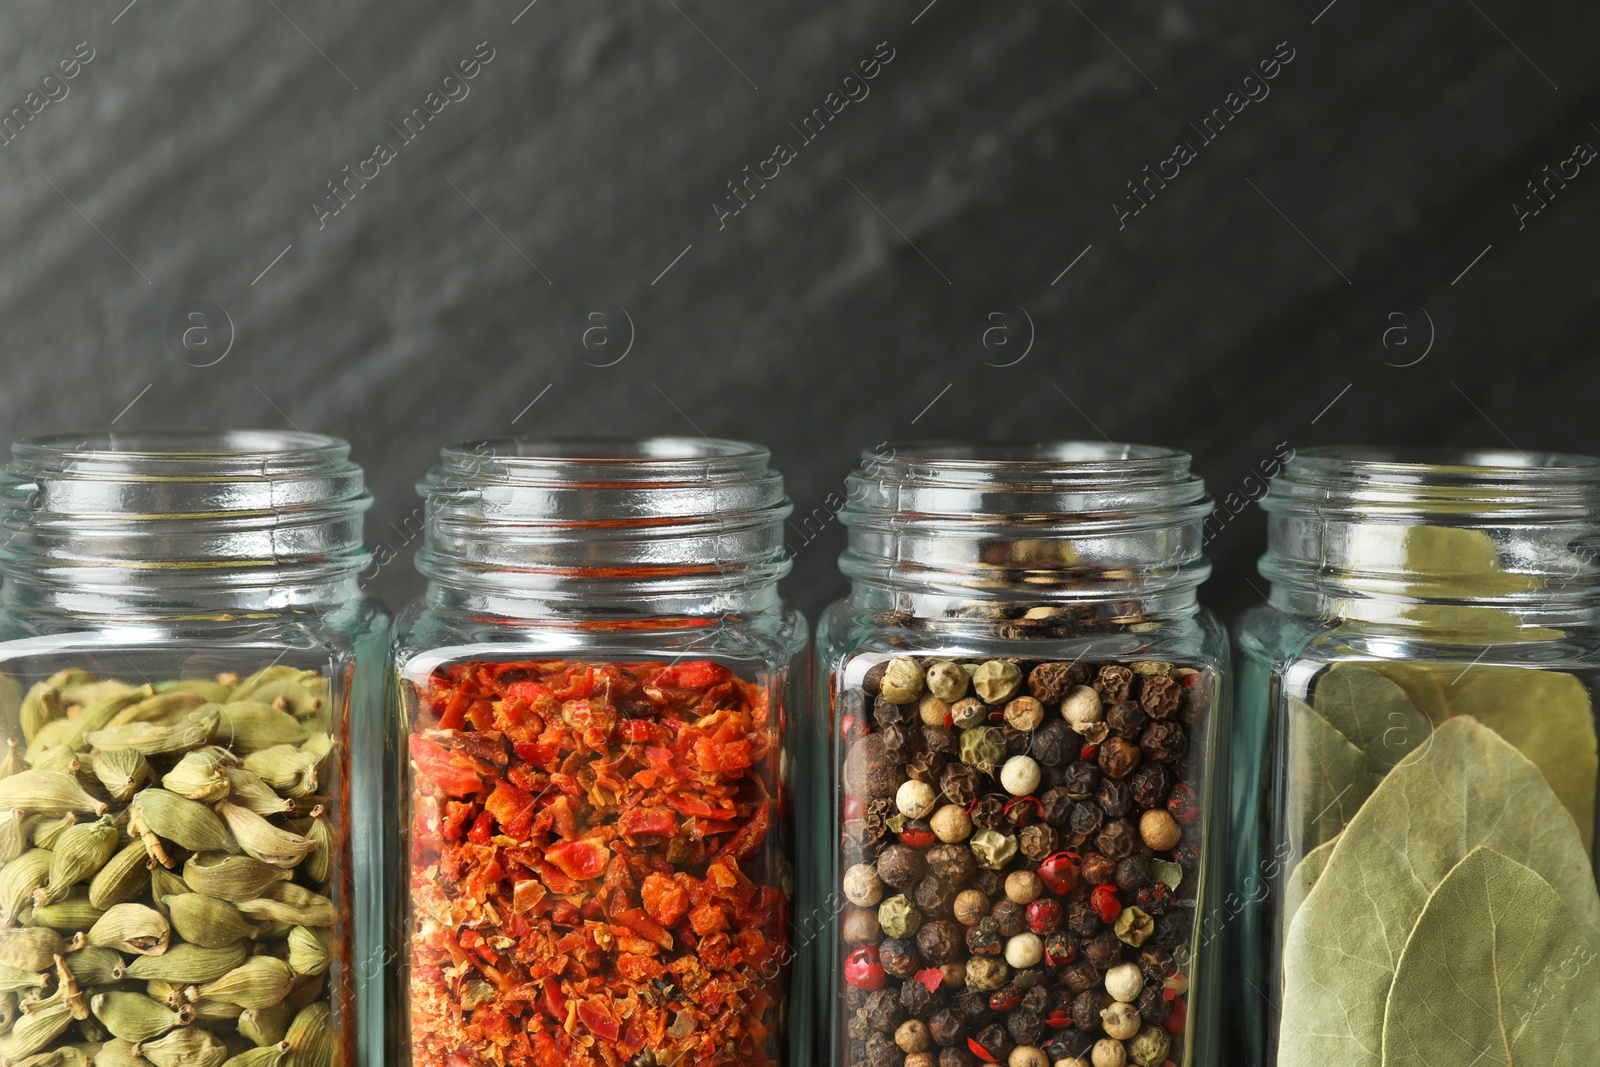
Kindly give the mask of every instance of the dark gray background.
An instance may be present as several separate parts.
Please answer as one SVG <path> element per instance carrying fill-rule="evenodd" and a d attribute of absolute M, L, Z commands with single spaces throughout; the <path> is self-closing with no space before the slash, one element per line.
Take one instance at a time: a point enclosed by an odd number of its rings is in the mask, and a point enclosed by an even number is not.
<path fill-rule="evenodd" d="M 368 529 L 400 555 L 373 584 L 394 605 L 419 588 L 409 563 L 414 481 L 446 440 L 520 433 L 708 434 L 768 442 L 798 504 L 790 595 L 811 613 L 843 590 L 833 563 L 843 539 L 828 503 L 862 446 L 904 437 L 1111 437 L 1186 446 L 1217 496 L 1243 500 L 1281 442 L 1431 442 L 1594 451 L 1596 265 L 1600 178 L 1589 165 L 1520 229 L 1514 203 L 1534 204 L 1525 184 L 1600 138 L 1600 6 L 1453 0 L 1201 4 L 1188 0 L 1042 2 L 717 0 L 474 0 L 468 3 L 154 0 L 31 1 L 0 10 L 0 114 L 22 104 L 57 62 L 87 40 L 95 59 L 0 152 L 0 320 L 6 340 L 0 430 L 14 437 L 68 429 L 290 425 L 349 437 L 379 496 Z M 850 73 L 883 41 L 896 58 L 749 206 L 720 229 L 715 204 Z M 484 40 L 496 58 L 323 229 L 312 205 L 431 91 Z M 1262 522 L 1253 506 L 1214 537 L 1211 601 L 1230 613 L 1250 602 Z M 1296 56 L 1212 144 L 1192 129 L 1282 41 Z M 1121 230 L 1112 204 L 1184 139 L 1200 156 Z M 203 301 L 212 317 L 188 349 L 163 335 Z M 610 348 L 579 343 L 586 314 L 608 313 Z"/>

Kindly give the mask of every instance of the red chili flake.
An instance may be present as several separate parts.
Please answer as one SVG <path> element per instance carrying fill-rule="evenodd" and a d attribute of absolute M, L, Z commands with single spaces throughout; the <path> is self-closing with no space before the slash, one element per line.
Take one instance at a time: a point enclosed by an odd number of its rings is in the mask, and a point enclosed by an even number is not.
<path fill-rule="evenodd" d="M 917 971 L 914 976 L 915 980 L 921 984 L 930 993 L 937 992 L 944 979 L 944 971 L 936 966 Z"/>
<path fill-rule="evenodd" d="M 992 1063 L 998 1062 L 997 1058 L 980 1044 L 975 1038 L 968 1038 L 967 1043 L 969 1050 L 983 1062 Z"/>
<path fill-rule="evenodd" d="M 1065 1029 L 1073 1025 L 1073 1019 L 1070 1013 L 1061 1009 L 1055 1009 L 1045 1020 L 1048 1027 L 1055 1030 Z"/>
<path fill-rule="evenodd" d="M 937 843 L 937 837 L 931 828 L 924 820 L 918 820 L 912 823 L 908 823 L 905 828 L 896 835 L 899 841 L 904 844 L 916 848 L 928 848 Z"/>
<path fill-rule="evenodd" d="M 770 1067 L 778 1050 L 781 967 L 788 961 L 789 908 L 767 851 L 775 814 L 791 803 L 776 775 L 782 711 L 769 706 L 769 689 L 706 660 L 664 664 L 524 660 L 449 664 L 415 687 L 418 710 L 408 748 L 413 770 L 410 981 L 411 1062 L 422 1067 L 617 1067 L 648 1049 L 656 1058 L 704 1067 Z M 873 955 L 857 976 L 881 989 L 887 978 Z"/>
<path fill-rule="evenodd" d="M 1021 992 L 1013 985 L 1009 985 L 991 994 L 989 1001 L 989 1007 L 993 1010 L 1003 1012 L 1010 1012 L 1021 1005 Z"/>
<path fill-rule="evenodd" d="M 1164 1024 L 1169 1033 L 1179 1035 L 1185 1033 L 1187 1022 L 1187 1007 L 1186 1000 L 1179 998 L 1172 1001 L 1172 1010 Z"/>
<path fill-rule="evenodd" d="M 1036 818 L 1043 819 L 1043 804 L 1036 796 L 1028 795 L 1010 799 L 1003 805 L 1003 812 L 1009 818 L 1014 809 L 1020 805 L 1029 804 L 1034 808 Z"/>
<path fill-rule="evenodd" d="M 1122 906 L 1118 896 L 1118 891 L 1114 885 L 1099 885 L 1091 892 L 1090 899 L 1091 906 L 1099 916 L 1103 922 L 1110 923 L 1114 922 L 1120 914 Z"/>

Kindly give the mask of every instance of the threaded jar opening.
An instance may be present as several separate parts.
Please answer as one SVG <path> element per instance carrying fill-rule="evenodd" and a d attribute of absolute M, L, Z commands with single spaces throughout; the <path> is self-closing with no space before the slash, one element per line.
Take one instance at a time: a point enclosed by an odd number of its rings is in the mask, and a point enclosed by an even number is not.
<path fill-rule="evenodd" d="M 278 431 L 67 433 L 16 442 L 10 464 L 0 475 L 0 567 L 8 597 L 19 591 L 73 599 L 81 611 L 125 601 L 174 610 L 237 598 L 240 607 L 316 599 L 312 589 L 354 576 L 369 558 L 362 544 L 362 515 L 371 503 L 360 467 L 350 462 L 348 443 L 330 436 Z"/>
<path fill-rule="evenodd" d="M 1259 564 L 1279 606 L 1304 613 L 1403 623 L 1409 618 L 1440 619 L 1439 613 L 1407 612 L 1406 605 L 1500 610 L 1500 619 L 1539 627 L 1592 616 L 1600 604 L 1600 459 L 1574 454 L 1493 450 L 1417 450 L 1359 447 L 1330 447 L 1297 451 L 1261 501 L 1269 520 L 1269 545 Z"/>
<path fill-rule="evenodd" d="M 862 465 L 850 478 L 841 520 L 850 530 L 840 567 L 856 585 L 858 600 L 920 615 L 960 615 L 969 601 L 1101 605 L 1126 618 L 1194 607 L 1194 590 L 1210 572 L 1202 553 L 1202 524 L 1213 507 L 1185 452 L 1149 445 L 1065 441 L 979 444 L 916 441 L 863 452 Z"/>
<path fill-rule="evenodd" d="M 760 446 L 729 440 L 659 437 L 639 439 L 507 439 L 453 445 L 441 450 L 441 463 L 417 486 L 426 501 L 425 540 L 417 555 L 418 570 L 439 586 L 514 600 L 523 598 L 568 606 L 638 604 L 669 598 L 706 601 L 707 611 L 719 600 L 775 594 L 775 584 L 791 567 L 781 527 L 791 509 L 780 475 L 768 467 L 769 452 Z"/>

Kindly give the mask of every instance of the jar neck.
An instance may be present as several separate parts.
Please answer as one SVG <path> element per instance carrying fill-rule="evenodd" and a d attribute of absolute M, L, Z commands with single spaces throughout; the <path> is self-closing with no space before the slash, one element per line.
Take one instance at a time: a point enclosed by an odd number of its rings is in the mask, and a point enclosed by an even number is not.
<path fill-rule="evenodd" d="M 1191 616 L 1198 609 L 1197 589 L 1211 570 L 1202 553 L 1202 523 L 1213 507 L 1201 480 L 1191 473 L 1187 453 L 1141 445 L 1064 442 L 1015 445 L 907 444 L 864 453 L 861 467 L 851 476 L 841 520 L 850 530 L 840 569 L 852 580 L 852 602 L 863 611 L 898 613 L 958 625 L 964 620 L 1029 619 L 1045 630 L 1088 624 L 1135 626 Z"/>
<path fill-rule="evenodd" d="M 1463 643 L 1543 639 L 1600 622 L 1600 460 L 1577 455 L 1511 452 L 1411 453 L 1375 449 L 1331 448 L 1300 451 L 1271 484 L 1262 502 L 1269 521 L 1268 549 L 1258 566 L 1271 585 L 1270 602 L 1281 611 L 1305 618 Z"/>
<path fill-rule="evenodd" d="M 508 440 L 476 442 L 442 449 L 441 462 L 417 487 L 426 500 L 425 536 L 416 564 L 429 582 L 428 602 L 433 607 L 527 624 L 650 628 L 671 623 L 771 611 L 779 605 L 776 583 L 791 567 L 781 529 L 791 507 L 765 448 L 733 441 L 652 438 L 635 440 Z"/>
<path fill-rule="evenodd" d="M 55 436 L 16 443 L 11 464 L 0 476 L 0 521 L 6 537 L 0 548 L 0 601 L 14 617 L 55 616 L 91 620 L 188 619 L 331 612 L 360 598 L 356 576 L 369 557 L 362 544 L 362 515 L 371 502 L 360 467 L 348 461 L 348 444 L 336 438 L 298 433 L 245 431 L 217 433 L 147 433 Z"/>

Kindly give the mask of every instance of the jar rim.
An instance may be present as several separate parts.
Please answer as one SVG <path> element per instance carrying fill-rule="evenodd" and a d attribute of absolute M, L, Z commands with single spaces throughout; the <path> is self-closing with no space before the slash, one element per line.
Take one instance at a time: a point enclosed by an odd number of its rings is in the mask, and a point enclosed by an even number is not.
<path fill-rule="evenodd" d="M 730 439 L 663 435 L 636 438 L 616 437 L 510 437 L 459 442 L 444 446 L 440 453 L 444 467 L 452 469 L 489 461 L 510 480 L 535 484 L 547 481 L 563 484 L 624 475 L 644 481 L 702 478 L 713 472 L 737 475 L 765 469 L 771 454 L 764 446 Z"/>
<path fill-rule="evenodd" d="M 1419 446 L 1330 445 L 1297 449 L 1288 466 L 1326 470 L 1342 469 L 1363 473 L 1477 478 L 1570 472 L 1581 477 L 1593 478 L 1600 474 L 1600 458 L 1576 453 L 1545 451 L 1528 452 L 1515 448 L 1490 448 Z"/>
<path fill-rule="evenodd" d="M 263 462 L 271 464 L 264 471 L 275 473 L 322 467 L 332 462 L 342 462 L 348 455 L 350 445 L 344 439 L 330 435 L 293 430 L 228 429 L 224 430 L 149 430 L 60 433 L 25 438 L 12 444 L 14 463 L 27 470 L 58 471 L 75 467 L 87 461 L 118 462 L 175 462 L 192 465 L 198 462 L 229 464 L 230 460 L 250 469 L 260 469 Z"/>
<path fill-rule="evenodd" d="M 1155 445 L 1070 439 L 969 441 L 953 439 L 925 439 L 887 443 L 879 449 L 864 449 L 861 455 L 863 464 L 881 466 L 925 464 L 951 470 L 1024 471 L 1031 473 L 1059 472 L 1067 474 L 1115 473 L 1121 476 L 1138 470 L 1165 471 L 1175 464 L 1187 463 L 1192 457 L 1184 450 Z"/>

